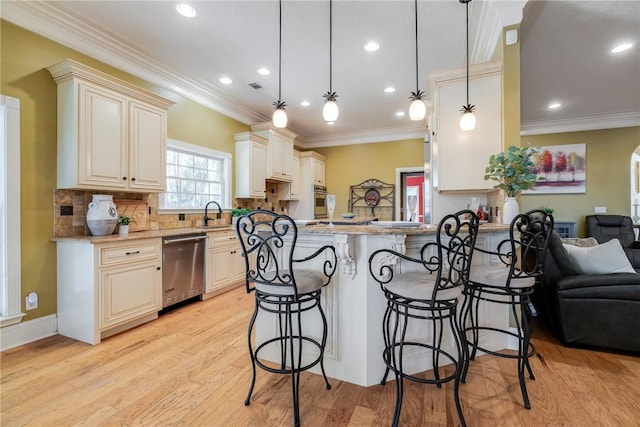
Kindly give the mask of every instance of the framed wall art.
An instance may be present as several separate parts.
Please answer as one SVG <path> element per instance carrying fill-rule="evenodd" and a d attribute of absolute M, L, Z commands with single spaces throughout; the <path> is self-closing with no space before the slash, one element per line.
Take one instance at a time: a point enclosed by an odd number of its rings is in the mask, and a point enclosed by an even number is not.
<path fill-rule="evenodd" d="M 586 148 L 586 144 L 572 144 L 549 146 L 543 146 L 540 151 L 533 156 L 533 160 L 535 164 L 535 172 L 539 180 L 534 188 L 522 192 L 522 194 L 575 194 L 586 193 L 586 169 L 587 165 Z"/>

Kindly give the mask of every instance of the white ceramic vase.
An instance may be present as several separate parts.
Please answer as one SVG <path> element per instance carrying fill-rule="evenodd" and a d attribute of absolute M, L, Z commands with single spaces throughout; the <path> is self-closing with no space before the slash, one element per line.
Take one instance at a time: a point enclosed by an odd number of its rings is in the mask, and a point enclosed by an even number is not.
<path fill-rule="evenodd" d="M 513 219 L 519 214 L 519 205 L 515 197 L 507 197 L 505 201 L 503 206 L 503 210 L 502 214 L 503 216 L 502 220 L 503 224 L 510 224 Z"/>
<path fill-rule="evenodd" d="M 101 195 L 97 194 L 92 196 L 92 201 L 88 206 L 87 214 L 86 215 L 87 225 L 92 235 L 97 236 L 112 234 L 117 224 L 117 213 L 116 206 L 113 202 L 113 196 L 109 195 Z"/>

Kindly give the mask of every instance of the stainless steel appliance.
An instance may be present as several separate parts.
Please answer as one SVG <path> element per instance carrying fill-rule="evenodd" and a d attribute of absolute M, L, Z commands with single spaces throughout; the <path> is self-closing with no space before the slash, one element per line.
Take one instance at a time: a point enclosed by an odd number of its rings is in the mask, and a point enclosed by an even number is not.
<path fill-rule="evenodd" d="M 173 236 L 163 237 L 163 271 L 162 275 L 163 299 L 163 309 L 169 306 L 204 293 L 205 285 L 205 255 L 206 233 L 191 233 Z"/>
<path fill-rule="evenodd" d="M 314 198 L 314 219 L 327 218 L 327 212 L 326 197 L 327 191 L 325 186 L 314 185 L 313 200 Z"/>

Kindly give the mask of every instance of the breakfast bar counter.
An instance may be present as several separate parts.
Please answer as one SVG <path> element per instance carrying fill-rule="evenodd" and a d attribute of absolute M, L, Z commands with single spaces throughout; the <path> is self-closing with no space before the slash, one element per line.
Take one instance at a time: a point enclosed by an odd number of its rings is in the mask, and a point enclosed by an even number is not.
<path fill-rule="evenodd" d="M 419 224 L 403 227 L 401 223 L 390 222 L 382 225 L 349 225 L 299 224 L 296 251 L 298 258 L 310 255 L 320 246 L 329 244 L 335 246 L 339 265 L 331 283 L 322 292 L 322 302 L 327 318 L 328 332 L 324 363 L 326 372 L 329 377 L 363 386 L 379 384 L 385 368 L 382 357 L 383 345 L 382 322 L 386 301 L 378 283 L 370 276 L 368 263 L 369 255 L 378 249 L 387 248 L 415 257 L 420 249 L 428 241 L 435 241 L 436 226 Z M 508 226 L 495 224 L 481 224 L 476 244 L 482 248 L 495 248 L 499 242 L 508 236 Z M 508 311 L 503 307 L 488 307 L 481 304 L 479 316 L 484 322 L 497 328 L 507 328 L 509 321 Z M 407 356 L 404 369 L 408 372 L 419 372 L 431 369 L 431 357 L 422 351 Z M 480 335 L 482 347 L 494 350 L 507 348 L 506 337 L 496 335 Z M 259 339 L 271 336 L 276 325 L 275 318 L 270 319 L 266 316 L 257 320 L 256 333 Z M 310 314 L 304 320 L 305 334 L 320 338 L 322 329 L 319 315 Z M 495 264 L 500 261 L 477 251 L 473 261 L 474 265 Z M 388 261 L 398 273 L 411 268 L 397 259 Z M 446 348 L 453 349 L 452 335 L 447 333 L 442 344 Z M 266 353 L 266 357 L 274 362 L 280 357 L 275 350 L 272 354 Z M 409 331 L 410 334 L 429 334 L 433 331 Z M 321 269 L 322 260 L 318 260 L 313 268 Z M 319 365 L 311 369 L 319 374 Z M 314 358 L 310 351 L 307 357 Z"/>

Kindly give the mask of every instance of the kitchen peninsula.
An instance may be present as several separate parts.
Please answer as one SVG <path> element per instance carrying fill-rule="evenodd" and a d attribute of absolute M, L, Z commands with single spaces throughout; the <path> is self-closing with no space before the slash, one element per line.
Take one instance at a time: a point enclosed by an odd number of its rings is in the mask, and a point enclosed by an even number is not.
<path fill-rule="evenodd" d="M 331 282 L 322 292 L 322 303 L 327 317 L 328 334 L 324 361 L 326 372 L 329 377 L 364 386 L 378 385 L 385 368 L 382 358 L 383 345 L 382 328 L 382 319 L 386 306 L 386 301 L 378 284 L 370 275 L 368 264 L 369 255 L 377 249 L 388 248 L 413 257 L 426 242 L 435 241 L 435 226 L 411 223 L 409 227 L 399 222 L 387 222 L 382 225 L 328 225 L 300 222 L 295 252 L 300 258 L 309 255 L 320 246 L 328 244 L 334 245 L 339 262 L 338 269 Z M 482 224 L 477 240 L 477 245 L 482 248 L 495 248 L 498 242 L 508 237 L 508 227 L 495 224 Z M 478 317 L 495 328 L 507 328 L 509 320 L 508 311 L 503 307 L 487 307 L 481 303 Z M 422 351 L 407 355 L 404 369 L 408 372 L 419 372 L 431 369 L 431 357 Z M 482 347 L 495 350 L 507 347 L 506 338 L 497 334 L 481 334 Z M 257 320 L 256 333 L 259 339 L 269 336 L 276 325 L 275 319 L 260 315 Z M 321 322 L 319 316 L 314 313 L 303 321 L 305 334 L 321 338 Z M 477 251 L 474 257 L 474 265 L 495 264 L 500 261 Z M 390 259 L 389 263 L 399 273 L 410 266 Z M 453 350 L 452 337 L 445 332 L 443 347 Z M 273 361 L 278 360 L 277 350 L 273 347 L 273 353 L 263 352 L 266 357 Z M 430 336 L 432 331 L 409 330 L 409 334 Z M 321 268 L 322 260 L 317 260 L 316 268 Z M 309 351 L 308 357 L 313 359 L 313 354 Z M 320 373 L 317 365 L 313 371 Z"/>

